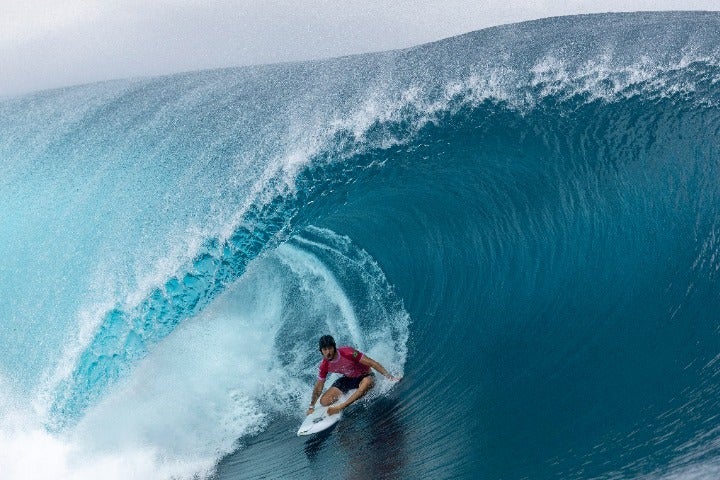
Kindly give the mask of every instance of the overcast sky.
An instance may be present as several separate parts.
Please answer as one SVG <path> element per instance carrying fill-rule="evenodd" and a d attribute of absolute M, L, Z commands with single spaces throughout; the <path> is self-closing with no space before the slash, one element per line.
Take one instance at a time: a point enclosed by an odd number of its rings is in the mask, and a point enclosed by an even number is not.
<path fill-rule="evenodd" d="M 153 75 L 220 67 L 323 58 L 348 54 L 407 47 L 495 25 L 552 16 L 585 13 L 650 10 L 720 10 L 720 0 L 508 0 L 32 0 L 0 0 L 0 96 L 7 96 L 43 89 L 111 79 Z"/>

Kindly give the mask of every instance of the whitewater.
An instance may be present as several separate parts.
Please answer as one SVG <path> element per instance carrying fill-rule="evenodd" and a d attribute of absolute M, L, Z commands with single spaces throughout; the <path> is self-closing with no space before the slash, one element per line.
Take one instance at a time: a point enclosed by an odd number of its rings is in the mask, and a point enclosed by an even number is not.
<path fill-rule="evenodd" d="M 0 479 L 314 478 L 332 472 L 342 478 L 711 479 L 720 475 L 720 333 L 717 313 L 720 306 L 720 15 L 703 11 L 571 16 L 495 27 L 408 49 L 309 62 L 236 68 L 83 85 L 0 100 Z M 380 378 L 372 393 L 353 407 L 330 434 L 308 440 L 295 437 L 318 372 L 317 338 L 327 332 L 367 353 L 404 380 L 394 385 Z"/>

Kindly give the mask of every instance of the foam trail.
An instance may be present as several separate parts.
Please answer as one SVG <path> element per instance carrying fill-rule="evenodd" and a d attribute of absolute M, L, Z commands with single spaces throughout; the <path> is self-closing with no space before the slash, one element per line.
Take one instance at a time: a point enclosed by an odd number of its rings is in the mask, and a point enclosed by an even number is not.
<path fill-rule="evenodd" d="M 76 425 L 60 435 L 50 435 L 39 425 L 30 426 L 26 419 L 20 422 L 22 434 L 5 426 L 2 440 L 13 446 L 0 461 L 0 466 L 7 465 L 10 479 L 26 478 L 10 455 L 26 443 L 35 442 L 45 446 L 43 450 L 29 449 L 30 453 L 49 456 L 48 468 L 37 473 L 60 472 L 60 478 L 187 478 L 210 475 L 220 457 L 238 448 L 238 440 L 259 433 L 277 415 L 299 416 L 317 372 L 316 338 L 321 332 L 336 331 L 339 339 L 369 347 L 368 352 L 397 372 L 402 372 L 406 348 L 408 319 L 376 264 L 361 250 L 329 230 L 308 230 L 312 243 L 299 237 L 251 263 L 242 277 L 198 315 L 178 326 L 97 404 L 89 409 Z M 322 258 L 299 246 L 308 245 L 331 254 Z M 375 396 L 387 391 L 391 386 L 383 384 Z M 343 271 L 342 283 L 331 271 Z M 352 278 L 364 279 L 362 284 L 352 283 Z M 33 462 L 26 453 L 19 458 Z"/>

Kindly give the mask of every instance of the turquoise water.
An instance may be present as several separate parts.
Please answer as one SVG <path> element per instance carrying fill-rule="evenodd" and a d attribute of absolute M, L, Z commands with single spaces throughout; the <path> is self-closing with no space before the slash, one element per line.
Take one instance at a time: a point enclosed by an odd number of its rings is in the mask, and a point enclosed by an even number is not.
<path fill-rule="evenodd" d="M 0 446 L 16 454 L 0 458 L 0 467 L 12 478 L 159 478 L 205 476 L 220 478 L 311 478 L 330 470 L 345 478 L 714 478 L 720 471 L 717 447 L 719 261 L 718 172 L 720 120 L 719 15 L 706 12 L 564 17 L 489 29 L 406 50 L 316 62 L 202 72 L 154 79 L 111 82 L 40 93 L 0 102 L 0 192 L 3 300 L 0 304 Z M 308 440 L 294 437 L 317 369 L 316 340 L 324 332 L 363 350 L 405 379 L 396 386 L 383 382 L 328 435 Z"/>

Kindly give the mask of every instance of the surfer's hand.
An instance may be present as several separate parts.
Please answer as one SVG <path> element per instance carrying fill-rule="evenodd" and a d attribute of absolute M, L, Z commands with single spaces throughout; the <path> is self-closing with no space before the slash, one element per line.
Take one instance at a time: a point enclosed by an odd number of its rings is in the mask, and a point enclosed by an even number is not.
<path fill-rule="evenodd" d="M 312 414 L 314 411 L 314 407 L 310 406 L 306 413 L 306 416 Z"/>
<path fill-rule="evenodd" d="M 339 413 L 341 410 L 342 412 L 342 407 L 338 406 L 332 406 L 327 409 L 327 414 L 329 415 L 333 415 Z"/>

